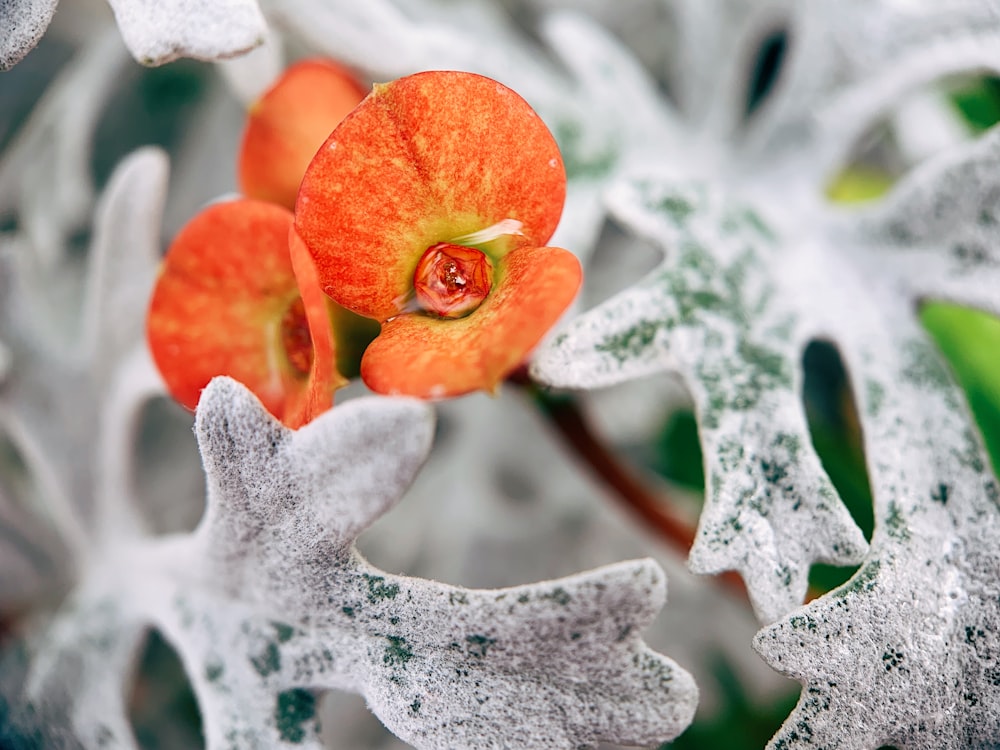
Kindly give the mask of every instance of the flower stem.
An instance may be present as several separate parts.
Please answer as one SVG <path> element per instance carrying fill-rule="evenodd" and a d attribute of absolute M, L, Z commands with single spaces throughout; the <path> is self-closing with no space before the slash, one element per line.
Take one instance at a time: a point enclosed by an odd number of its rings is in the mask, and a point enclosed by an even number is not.
<path fill-rule="evenodd" d="M 696 531 L 690 524 L 669 511 L 664 501 L 668 499 L 650 490 L 595 434 L 576 401 L 571 397 L 550 395 L 542 390 L 521 369 L 510 376 L 508 382 L 523 388 L 533 399 L 567 446 L 573 450 L 631 513 L 653 530 L 668 544 L 685 555 L 689 551 L 695 539 Z M 734 571 L 728 571 L 715 577 L 724 587 L 746 599 L 746 590 L 742 578 Z"/>

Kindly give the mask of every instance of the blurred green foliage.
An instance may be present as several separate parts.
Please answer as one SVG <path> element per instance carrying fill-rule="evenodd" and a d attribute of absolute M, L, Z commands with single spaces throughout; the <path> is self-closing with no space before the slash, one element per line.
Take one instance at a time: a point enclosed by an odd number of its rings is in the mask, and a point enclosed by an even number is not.
<path fill-rule="evenodd" d="M 657 440 L 656 449 L 652 457 L 651 468 L 659 474 L 684 487 L 704 493 L 704 476 L 703 459 L 695 415 L 690 410 L 681 410 L 672 413 Z"/>
<path fill-rule="evenodd" d="M 720 704 L 718 712 L 707 719 L 697 719 L 679 738 L 663 747 L 673 750 L 760 750 L 777 731 L 796 703 L 799 691 L 797 686 L 791 683 L 789 693 L 765 705 L 758 705 L 748 696 L 736 674 L 726 661 L 720 659 L 712 665 L 711 671 L 717 687 Z"/>
<path fill-rule="evenodd" d="M 835 203 L 859 203 L 876 199 L 884 195 L 891 187 L 894 179 L 885 171 L 868 165 L 852 165 L 837 175 L 827 188 L 827 197 Z"/>
<path fill-rule="evenodd" d="M 1000 473 L 1000 319 L 987 313 L 941 302 L 927 302 L 920 310 L 921 321 L 948 361 L 958 381 L 965 390 L 969 405 L 980 428 L 995 471 Z M 950 100 L 976 135 L 1000 123 L 1000 77 L 983 76 L 964 81 L 950 90 Z"/>
<path fill-rule="evenodd" d="M 104 185 L 120 160 L 135 149 L 145 145 L 158 145 L 172 153 L 176 152 L 185 137 L 189 137 L 193 113 L 206 96 L 211 68 L 208 64 L 187 60 L 179 60 L 163 67 L 146 68 L 136 65 L 127 67 L 122 77 L 122 82 L 103 110 L 95 134 L 92 155 L 92 167 L 96 185 Z"/>
<path fill-rule="evenodd" d="M 955 87 L 950 93 L 950 100 L 975 133 L 980 133 L 1000 122 L 1000 78 L 992 77 L 979 77 L 964 82 Z"/>
<path fill-rule="evenodd" d="M 981 430 L 995 470 L 1000 474 L 1000 319 L 987 313 L 940 302 L 924 304 L 920 313 L 922 323 L 934 339 L 951 366 L 958 381 L 964 389 L 973 414 Z"/>
<path fill-rule="evenodd" d="M 139 657 L 137 669 L 128 697 L 128 713 L 138 746 L 143 750 L 157 750 L 177 748 L 196 750 L 205 747 L 202 731 L 202 721 L 197 701 L 178 654 L 157 630 L 151 630 Z"/>

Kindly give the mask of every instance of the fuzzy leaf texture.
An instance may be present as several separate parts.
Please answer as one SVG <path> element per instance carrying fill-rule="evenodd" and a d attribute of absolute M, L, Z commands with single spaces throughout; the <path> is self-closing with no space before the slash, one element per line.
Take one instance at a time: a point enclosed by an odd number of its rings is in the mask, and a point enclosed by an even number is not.
<path fill-rule="evenodd" d="M 68 663 L 84 654 L 79 686 L 92 686 L 74 694 L 71 724 L 87 745 L 131 747 L 120 699 L 124 669 L 144 627 L 154 623 L 182 656 L 204 716 L 207 746 L 320 747 L 313 718 L 314 690 L 330 688 L 360 692 L 386 725 L 417 748 L 476 747 L 580 747 L 607 740 L 647 745 L 674 737 L 690 722 L 698 694 L 689 674 L 643 645 L 639 634 L 663 604 L 663 572 L 651 561 L 627 562 L 559 580 L 502 590 L 476 591 L 386 574 L 365 562 L 353 548 L 354 537 L 394 503 L 422 463 L 430 444 L 432 421 L 428 406 L 406 400 L 368 399 L 348 402 L 296 432 L 280 426 L 242 385 L 219 377 L 204 392 L 195 425 L 208 479 L 208 508 L 197 531 L 108 554 L 40 643 L 43 647 L 27 685 L 30 698 L 39 701 L 67 679 Z"/>
<path fill-rule="evenodd" d="M 607 214 L 663 253 L 665 261 L 647 280 L 571 325 L 537 360 L 536 371 L 554 382 L 587 387 L 669 370 L 684 377 L 700 411 L 710 491 L 691 565 L 704 573 L 734 566 L 748 579 L 757 615 L 769 624 L 755 644 L 770 664 L 804 685 L 802 699 L 771 747 L 989 747 L 998 744 L 996 486 L 962 398 L 912 312 L 923 298 L 945 299 L 998 312 L 995 134 L 921 168 L 876 209 L 848 210 L 826 205 L 823 191 L 867 130 L 884 125 L 903 136 L 895 110 L 915 90 L 946 76 L 999 70 L 996 2 L 794 2 L 790 0 L 675 0 L 666 29 L 645 23 L 666 66 L 658 70 L 614 20 L 632 15 L 588 4 L 595 18 L 548 9 L 575 4 L 548 0 L 514 2 L 539 12 L 538 36 L 530 39 L 491 2 L 277 0 L 261 4 L 289 41 L 332 54 L 380 81 L 426 68 L 457 68 L 490 74 L 526 96 L 556 133 L 569 171 L 567 208 L 556 241 L 588 259 Z M 411 689 L 425 685 L 420 657 L 438 623 L 405 643 L 388 641 L 387 614 L 368 601 L 364 573 L 412 594 L 408 585 L 344 553 L 347 587 L 372 615 L 362 626 L 323 600 L 309 614 L 294 604 L 308 594 L 277 547 L 286 528 L 317 523 L 319 506 L 293 503 L 287 486 L 271 517 L 279 521 L 271 539 L 234 546 L 220 494 L 197 534 L 149 543 L 129 517 L 128 463 L 136 403 L 155 389 L 127 326 L 92 326 L 112 335 L 106 357 L 59 348 L 64 331 L 45 304 L 61 297 L 59 246 L 90 212 L 87 138 L 120 75 L 122 53 L 93 43 L 54 93 L 0 165 L 0 205 L 18 203 L 16 229 L 0 234 L 13 268 L 37 256 L 39 268 L 16 267 L 0 294 L 6 317 L 0 336 L 0 404 L 7 438 L 24 454 L 58 520 L 78 506 L 81 522 L 56 522 L 64 551 L 0 489 L 0 521 L 22 535 L 0 552 L 35 573 L 52 563 L 83 572 L 83 583 L 39 650 L 32 684 L 50 699 L 27 724 L 74 725 L 87 745 L 129 739 L 121 688 L 147 626 L 161 628 L 181 656 L 218 746 L 269 746 L 274 737 L 315 744 L 315 692 L 326 684 L 293 679 L 324 666 L 331 684 L 362 692 L 381 684 L 380 704 L 408 714 L 416 694 L 385 678 L 393 661 Z M 800 402 L 802 349 L 817 336 L 835 342 L 847 366 L 860 410 L 876 505 L 876 528 L 870 549 L 840 504 L 812 449 Z M 428 537 L 443 578 L 490 558 L 476 536 L 454 540 L 440 522 L 442 483 L 449 482 L 447 506 L 473 517 L 467 497 L 499 492 L 497 447 L 516 439 L 502 425 L 477 416 L 475 446 L 459 424 L 464 470 L 444 465 L 422 477 L 426 505 L 411 513 L 403 546 L 414 551 Z M 103 288 L 116 289 L 132 272 L 113 270 L 132 242 L 155 252 L 157 220 L 131 210 L 158 212 L 154 169 L 118 184 L 102 241 L 121 253 L 87 295 L 90 319 L 138 321 L 139 286 L 102 313 Z M 854 581 L 800 610 L 809 565 L 823 560 L 864 563 Z M 546 538 L 546 525 L 514 544 L 519 581 L 536 558 L 561 556 L 559 573 L 597 563 L 566 563 L 583 546 Z M 747 81 L 751 59 L 768 33 L 789 32 L 780 74 L 766 89 Z M 314 621 L 352 661 L 351 684 L 310 641 Z M 460 648 L 478 651 L 485 671 L 497 644 L 455 639 Z M 277 450 L 284 456 L 309 442 L 278 431 Z M 54 4 L 17 0 L 3 8 L 35 8 L 46 24 Z M 904 168 L 926 154 L 900 136 Z M 315 559 L 296 545 L 289 553 L 318 579 Z M 16 604 L 38 591 L 2 590 L 0 605 Z M 415 601 L 435 603 L 436 584 L 419 584 Z M 532 468 L 546 498 L 553 472 Z M 207 136 L 196 139 L 205 155 L 222 150 Z M 214 684 L 246 686 L 238 701 Z M 228 637 L 242 657 L 214 651 Z M 479 520 L 490 542 L 501 521 Z M 613 267 L 631 266 L 628 252 L 619 254 Z M 635 176 L 654 164 L 668 173 Z M 559 61 L 536 55 L 539 42 Z M 53 398 L 55 416 L 40 409 Z"/>
<path fill-rule="evenodd" d="M 846 299 L 866 299 L 839 340 L 858 392 L 860 413 L 875 500 L 876 528 L 867 562 L 849 584 L 759 633 L 754 645 L 774 667 L 798 679 L 805 686 L 799 704 L 770 747 L 852 747 L 859 727 L 872 746 L 886 744 L 909 748 L 962 748 L 995 746 L 1000 740 L 1000 604 L 997 595 L 1000 561 L 995 542 L 1000 529 L 1000 489 L 952 376 L 911 316 L 913 298 L 938 297 L 1000 313 L 1000 263 L 996 174 L 1000 159 L 1000 131 L 993 131 L 983 140 L 927 166 L 899 188 L 888 204 L 854 228 L 851 257 L 857 269 L 838 286 Z M 854 650 L 849 660 L 830 651 L 848 637 Z M 865 289 L 872 278 L 879 279 L 877 295 Z"/>
<path fill-rule="evenodd" d="M 142 320 L 159 258 L 159 224 L 166 192 L 167 168 L 165 156 L 155 148 L 136 151 L 120 165 L 99 202 L 85 281 L 74 283 L 80 271 L 65 255 L 45 259 L 27 236 L 7 236 L 0 245 L 0 278 L 8 278 L 0 312 L 0 334 L 11 349 L 9 372 L 0 389 L 0 428 L 21 454 L 33 479 L 32 507 L 21 507 L 20 512 L 41 519 L 58 541 L 4 546 L 4 558 L 21 548 L 23 559 L 34 560 L 34 572 L 45 578 L 67 578 L 66 551 L 79 560 L 87 557 L 95 539 L 138 524 L 129 494 L 129 461 L 133 453 L 134 424 L 143 403 L 160 391 L 159 379 L 145 354 Z M 79 324 L 72 327 L 68 346 L 60 324 L 75 317 Z M 11 606 L 0 588 L 0 611 Z M 6 534 L 17 534 L 17 525 L 12 523 Z"/>
<path fill-rule="evenodd" d="M 679 190 L 649 181 L 620 186 L 608 199 L 622 220 L 667 251 L 664 265 L 640 284 L 573 322 L 534 363 L 542 380 L 561 386 L 593 388 L 672 369 L 683 376 L 693 394 L 706 457 L 707 499 L 689 565 L 697 572 L 714 573 L 733 567 L 743 574 L 759 617 L 770 622 L 804 597 L 809 566 L 815 559 L 841 565 L 859 561 L 867 544 L 826 476 L 812 447 L 801 401 L 800 355 L 811 335 L 796 304 L 802 291 L 800 276 L 793 275 L 793 263 L 811 267 L 801 248 L 783 248 L 759 215 L 749 208 L 731 207 L 702 184 Z"/>
<path fill-rule="evenodd" d="M 805 685 L 799 705 L 771 743 L 770 748 L 981 747 L 1000 743 L 1000 690 L 996 685 L 999 561 L 992 549 L 1000 517 L 1000 492 L 959 387 L 916 319 L 916 307 L 925 298 L 940 298 L 1000 314 L 1000 274 L 996 198 L 1000 130 L 949 152 L 906 177 L 882 205 L 853 213 L 786 198 L 798 216 L 783 214 L 778 184 L 756 201 L 739 191 L 663 177 L 636 178 L 614 187 L 607 200 L 620 223 L 664 252 L 664 262 L 642 281 L 572 322 L 535 360 L 534 373 L 557 386 L 592 388 L 669 370 L 683 376 L 694 398 L 706 457 L 707 499 L 689 565 L 700 573 L 735 568 L 744 575 L 760 619 L 774 623 L 757 637 L 756 646 L 771 664 Z M 802 352 L 814 339 L 830 339 L 840 350 L 858 401 L 875 503 L 876 531 L 862 568 L 849 583 L 798 611 L 791 611 L 804 594 L 808 567 L 814 561 L 856 562 L 865 545 L 811 449 L 800 397 Z"/>
<path fill-rule="evenodd" d="M 159 65 L 184 57 L 212 60 L 230 57 L 248 51 L 263 42 L 266 31 L 264 18 L 255 0 L 225 0 L 221 2 L 201 0 L 168 0 L 161 2 L 149 2 L 145 0 L 109 0 L 125 44 L 136 60 L 146 65 Z M 58 6 L 58 0 L 5 0 L 0 5 L 0 71 L 8 69 L 17 63 L 36 46 L 47 29 Z"/>
<path fill-rule="evenodd" d="M 800 55 L 789 61 L 783 84 L 749 125 L 736 162 L 722 169 L 704 164 L 658 176 L 625 180 L 610 191 L 607 203 L 620 222 L 665 254 L 664 265 L 638 285 L 573 322 L 535 361 L 534 374 L 552 385 L 593 388 L 670 370 L 683 376 L 695 399 L 705 451 L 708 499 L 689 564 L 695 571 L 707 573 L 733 568 L 745 574 L 759 619 L 769 623 L 802 602 L 812 562 L 859 563 L 866 543 L 824 474 L 810 442 L 801 403 L 801 355 L 808 341 L 828 337 L 839 343 L 852 318 L 843 312 L 856 306 L 851 297 L 836 298 L 833 279 L 823 275 L 829 258 L 844 255 L 845 236 L 860 218 L 843 215 L 824 201 L 825 183 L 844 160 L 856 136 L 912 88 L 963 67 L 998 66 L 996 12 L 987 4 L 949 5 L 953 25 L 942 31 L 937 8 L 901 8 L 887 2 L 864 11 L 883 26 L 895 21 L 899 35 L 850 58 L 837 71 L 835 51 L 850 47 L 850 36 L 838 23 L 819 35 L 829 9 L 821 5 L 795 19 L 824 55 Z M 965 278 L 963 289 L 981 289 L 970 304 L 995 295 L 985 256 Z M 914 297 L 877 289 L 886 305 L 913 307 Z M 924 44 L 936 49 L 932 62 L 915 63 Z M 913 262 L 905 273 L 920 274 Z"/>

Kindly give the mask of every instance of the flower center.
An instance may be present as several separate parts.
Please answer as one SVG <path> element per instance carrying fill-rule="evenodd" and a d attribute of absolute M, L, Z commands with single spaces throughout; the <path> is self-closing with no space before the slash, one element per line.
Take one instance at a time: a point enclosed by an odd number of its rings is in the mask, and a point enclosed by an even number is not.
<path fill-rule="evenodd" d="M 461 318 L 477 309 L 490 292 L 492 285 L 492 264 L 485 254 L 473 248 L 447 243 L 438 243 L 427 249 L 421 258 L 414 273 L 414 288 L 417 301 L 424 311 L 443 318 Z"/>
<path fill-rule="evenodd" d="M 313 361 L 313 347 L 302 297 L 297 297 L 286 310 L 282 318 L 280 328 L 281 342 L 288 361 L 297 374 L 303 376 L 308 375 Z"/>

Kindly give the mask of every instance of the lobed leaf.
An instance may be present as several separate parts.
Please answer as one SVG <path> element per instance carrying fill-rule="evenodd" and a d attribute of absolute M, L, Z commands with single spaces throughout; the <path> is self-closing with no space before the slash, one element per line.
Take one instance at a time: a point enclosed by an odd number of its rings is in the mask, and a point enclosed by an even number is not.
<path fill-rule="evenodd" d="M 860 409 L 875 501 L 876 526 L 871 549 L 862 568 L 847 584 L 760 632 L 753 645 L 771 665 L 804 685 L 798 705 L 768 748 L 844 748 L 893 746 L 917 749 L 991 747 L 1000 742 L 1000 639 L 996 573 L 1000 564 L 994 541 L 1000 530 L 1000 489 L 964 405 L 962 393 L 919 328 L 911 320 L 895 319 L 889 324 L 874 321 L 844 349 L 854 381 L 859 384 Z"/>
<path fill-rule="evenodd" d="M 978 308 L 1000 316 L 1000 210 L 997 205 L 1000 193 L 1000 130 L 994 129 L 977 141 L 954 149 L 918 170 L 881 205 L 872 211 L 856 229 L 856 243 L 867 246 L 885 266 L 883 272 L 899 280 L 913 300 L 938 299 Z"/>
<path fill-rule="evenodd" d="M 122 532 L 137 521 L 129 506 L 129 460 L 133 453 L 131 445 L 141 405 L 160 389 L 158 378 L 148 367 L 142 335 L 144 311 L 159 255 L 159 231 L 149 223 L 160 218 L 166 191 L 167 165 L 161 151 L 143 148 L 122 162 L 102 196 L 96 221 L 82 314 L 68 309 L 66 313 L 83 319 L 82 330 L 73 349 L 50 336 L 49 326 L 32 315 L 41 303 L 33 294 L 43 280 L 77 272 L 63 251 L 51 260 L 52 268 L 42 276 L 31 255 L 38 250 L 26 237 L 16 249 L 21 255 L 0 258 L 11 270 L 11 292 L 0 309 L 0 323 L 11 349 L 11 371 L 0 392 L 0 425 L 23 456 L 38 493 L 38 511 L 49 519 L 76 558 L 86 557 L 90 534 L 111 526 Z M 94 439 L 94 424 L 100 425 L 100 439 Z M 76 300 L 62 300 L 67 309 Z"/>
<path fill-rule="evenodd" d="M 768 102 L 750 124 L 743 158 L 764 169 L 778 160 L 795 160 L 798 179 L 826 182 L 846 163 L 866 131 L 885 118 L 913 92 L 959 74 L 1000 70 L 997 42 L 1000 34 L 1000 13 L 992 0 L 949 0 L 940 3 L 852 2 L 831 5 L 789 4 L 784 13 L 789 49 Z"/>
<path fill-rule="evenodd" d="M 196 428 L 208 477 L 208 509 L 195 533 L 105 551 L 75 601 L 36 643 L 40 657 L 29 680 L 29 695 L 42 711 L 47 691 L 83 650 L 89 655 L 78 665 L 82 685 L 96 679 L 101 693 L 70 698 L 69 721 L 82 738 L 104 737 L 105 746 L 132 747 L 122 722 L 120 698 L 99 709 L 93 702 L 128 671 L 125 654 L 144 624 L 157 627 L 181 656 L 203 711 L 207 748 L 245 745 L 318 747 L 314 691 L 332 688 L 360 692 L 386 725 L 415 747 L 589 747 L 602 740 L 648 745 L 673 738 L 691 721 L 698 694 L 689 674 L 643 644 L 640 634 L 663 604 L 666 586 L 661 569 L 650 560 L 623 563 L 557 580 L 500 590 L 472 590 L 388 574 L 367 563 L 354 549 L 354 537 L 393 504 L 414 475 L 431 444 L 432 422 L 428 406 L 416 401 L 365 398 L 348 402 L 295 432 L 282 427 L 244 387 L 225 377 L 212 380 L 199 405 Z M 94 636 L 108 639 L 95 650 Z"/>
<path fill-rule="evenodd" d="M 844 565 L 861 560 L 867 544 L 821 467 L 810 440 L 801 399 L 801 354 L 812 333 L 808 318 L 796 305 L 802 294 L 795 267 L 810 260 L 784 246 L 756 210 L 729 202 L 701 184 L 676 187 L 650 179 L 624 184 L 609 195 L 609 204 L 623 221 L 666 253 L 663 264 L 638 284 L 570 323 L 534 360 L 531 371 L 543 381 L 561 387 L 599 387 L 658 372 L 674 371 L 682 376 L 692 393 L 706 456 L 707 500 L 689 563 L 695 572 L 715 573 L 732 567 L 744 574 L 755 610 L 763 621 L 772 621 L 800 601 L 806 592 L 808 569 L 815 560 Z"/>

